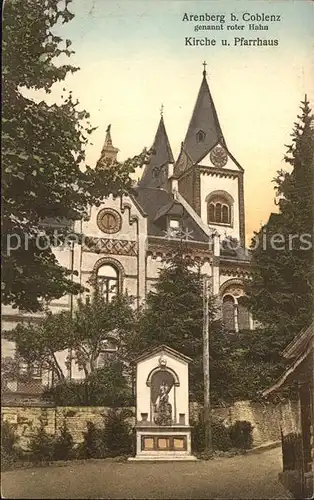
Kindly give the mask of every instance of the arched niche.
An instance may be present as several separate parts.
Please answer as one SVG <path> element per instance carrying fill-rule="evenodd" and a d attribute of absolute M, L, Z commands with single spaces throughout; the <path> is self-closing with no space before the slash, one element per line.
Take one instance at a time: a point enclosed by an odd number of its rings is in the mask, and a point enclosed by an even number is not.
<path fill-rule="evenodd" d="M 176 398 L 176 389 L 180 384 L 178 376 L 175 371 L 165 366 L 158 366 L 149 373 L 146 383 L 150 389 L 151 422 L 158 425 L 171 425 L 177 421 Z M 166 400 L 164 405 L 160 404 L 164 396 Z"/>
<path fill-rule="evenodd" d="M 173 375 L 174 381 L 174 385 L 176 386 L 180 386 L 180 382 L 178 376 L 175 371 L 170 368 L 166 367 L 162 367 L 158 366 L 152 370 L 151 371 L 148 376 L 146 381 L 146 385 L 150 387 L 151 387 L 152 379 L 153 375 L 158 372 L 168 372 Z"/>

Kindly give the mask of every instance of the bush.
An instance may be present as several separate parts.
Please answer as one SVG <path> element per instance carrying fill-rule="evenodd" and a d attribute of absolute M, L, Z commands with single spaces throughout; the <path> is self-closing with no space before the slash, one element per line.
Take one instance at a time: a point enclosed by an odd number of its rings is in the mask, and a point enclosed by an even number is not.
<path fill-rule="evenodd" d="M 133 437 L 132 426 L 125 420 L 132 415 L 132 412 L 125 410 L 110 409 L 104 419 L 103 440 L 104 445 L 107 455 L 112 457 L 120 455 L 125 455 L 132 454 L 134 449 L 133 442 Z"/>
<path fill-rule="evenodd" d="M 229 431 L 230 436 L 233 447 L 240 449 L 244 449 L 244 450 L 252 448 L 253 442 L 253 437 L 252 435 L 253 427 L 251 423 L 247 421 L 237 421 L 232 425 L 230 426 Z"/>
<path fill-rule="evenodd" d="M 244 421 L 237 421 L 229 427 L 225 426 L 221 421 L 213 419 L 212 422 L 212 440 L 213 450 L 227 451 L 234 448 L 239 449 L 248 449 L 252 448 L 253 442 L 253 438 L 252 434 L 253 428 L 250 422 Z M 200 453 L 204 451 L 205 447 L 205 428 L 202 414 L 201 414 L 198 421 L 192 423 L 192 429 L 191 433 L 192 447 L 193 451 Z"/>
<path fill-rule="evenodd" d="M 60 406 L 86 406 L 87 404 L 88 398 L 86 393 L 87 389 L 84 382 L 80 382 L 70 381 L 66 380 L 44 391 L 43 396 L 45 400 L 51 401 Z"/>
<path fill-rule="evenodd" d="M 230 450 L 233 446 L 232 442 L 230 437 L 229 430 L 221 421 L 215 420 L 212 423 L 212 435 L 213 449 L 216 450 L 225 451 Z"/>
<path fill-rule="evenodd" d="M 34 462 L 48 461 L 52 461 L 54 457 L 54 437 L 50 435 L 45 431 L 45 427 L 42 420 L 40 420 L 40 426 L 37 430 L 37 433 L 31 438 L 30 442 L 29 447 L 31 458 Z"/>
<path fill-rule="evenodd" d="M 64 421 L 59 434 L 55 439 L 54 448 L 54 460 L 68 460 L 73 458 L 73 446 L 74 444 L 72 436 L 68 430 L 66 423 L 66 421 Z"/>
<path fill-rule="evenodd" d="M 103 441 L 103 432 L 101 429 L 97 429 L 95 425 L 91 422 L 87 422 L 87 430 L 84 434 L 84 442 L 79 446 L 77 451 L 80 458 L 103 458 L 106 456 Z"/>
<path fill-rule="evenodd" d="M 16 450 L 15 451 L 15 446 L 18 440 L 18 438 L 16 434 L 15 429 L 10 423 L 5 421 L 1 421 L 1 450 L 7 453 L 8 454 L 14 454 Z"/>
<path fill-rule="evenodd" d="M 132 391 L 127 379 L 124 374 L 122 361 L 114 360 L 106 362 L 105 366 L 96 370 L 87 376 L 87 378 L 80 382 L 68 381 L 64 381 L 45 391 L 43 397 L 47 400 L 52 401 L 57 405 L 64 406 L 108 406 L 113 407 L 130 406 L 134 405 L 134 398 L 132 395 Z"/>
<path fill-rule="evenodd" d="M 19 458 L 19 454 L 17 448 L 16 450 L 16 445 L 18 441 L 18 436 L 16 435 L 15 428 L 9 423 L 5 421 L 1 421 L 1 465 L 2 469 L 8 468 Z"/>
<path fill-rule="evenodd" d="M 124 367 L 121 361 L 113 359 L 107 362 L 103 367 L 96 370 L 85 380 L 88 385 L 88 391 L 90 400 L 90 404 L 97 406 L 121 407 L 128 406 L 133 406 L 135 402 L 132 393 L 131 387 L 124 373 Z"/>
<path fill-rule="evenodd" d="M 221 421 L 217 420 L 212 420 L 212 439 L 213 449 L 216 450 L 226 451 L 232 448 L 232 445 L 228 430 L 228 429 Z M 192 442 L 192 447 L 193 451 L 200 453 L 204 451 L 205 447 L 205 427 L 203 417 L 204 416 L 200 415 L 199 420 L 193 423 L 192 424 L 191 438 Z"/>
<path fill-rule="evenodd" d="M 204 438 L 205 434 L 205 430 L 204 423 L 200 418 L 199 420 L 191 422 L 191 443 L 192 451 L 200 453 L 204 451 L 205 445 Z"/>

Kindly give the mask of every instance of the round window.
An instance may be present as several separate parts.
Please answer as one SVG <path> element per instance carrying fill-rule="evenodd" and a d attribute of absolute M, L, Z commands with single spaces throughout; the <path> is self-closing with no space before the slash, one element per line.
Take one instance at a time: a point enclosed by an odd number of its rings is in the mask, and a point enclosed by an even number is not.
<path fill-rule="evenodd" d="M 114 233 L 118 232 L 121 228 L 122 221 L 120 216 L 118 212 L 112 209 L 107 208 L 100 210 L 97 216 L 97 224 L 100 230 L 106 233 Z"/>
<path fill-rule="evenodd" d="M 227 164 L 228 160 L 228 156 L 226 152 L 222 147 L 218 146 L 217 146 L 211 151 L 210 155 L 210 159 L 214 166 L 219 167 L 223 167 Z"/>

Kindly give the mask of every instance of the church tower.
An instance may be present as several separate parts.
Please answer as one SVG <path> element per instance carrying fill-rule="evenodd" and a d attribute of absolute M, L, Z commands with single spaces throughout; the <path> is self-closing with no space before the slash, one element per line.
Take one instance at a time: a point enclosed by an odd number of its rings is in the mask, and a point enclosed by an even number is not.
<path fill-rule="evenodd" d="M 162 188 L 167 189 L 169 172 L 169 166 L 174 164 L 174 160 L 171 148 L 165 126 L 162 111 L 160 120 L 151 151 L 151 155 L 148 163 L 145 167 L 142 177 L 139 183 L 139 187 L 146 188 Z"/>
<path fill-rule="evenodd" d="M 119 149 L 114 147 L 112 143 L 111 134 L 111 125 L 108 125 L 106 132 L 106 135 L 100 158 L 98 161 L 97 166 L 99 168 L 107 165 L 117 160 L 117 155 L 119 151 Z"/>
<path fill-rule="evenodd" d="M 228 150 L 211 93 L 207 82 L 206 63 L 204 63 L 203 77 L 195 105 L 185 138 L 181 146 L 181 150 L 174 171 L 178 181 L 179 192 L 195 210 L 205 224 L 219 232 L 222 238 L 229 236 L 238 240 L 243 247 L 245 243 L 245 225 L 243 180 L 244 170 Z"/>

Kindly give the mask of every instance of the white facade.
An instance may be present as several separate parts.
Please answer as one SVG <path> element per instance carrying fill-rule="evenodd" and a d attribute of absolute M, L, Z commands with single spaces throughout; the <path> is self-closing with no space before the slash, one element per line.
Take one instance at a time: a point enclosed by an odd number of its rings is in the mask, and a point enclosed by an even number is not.
<path fill-rule="evenodd" d="M 188 365 L 191 360 L 166 346 L 162 346 L 140 357 L 136 364 L 136 457 L 132 460 L 195 460 L 195 457 L 191 456 L 191 441 L 189 421 L 189 388 Z"/>
<path fill-rule="evenodd" d="M 153 145 L 154 152 L 145 168 L 138 190 L 138 196 L 108 197 L 97 207 L 91 207 L 88 220 L 76 221 L 74 231 L 83 235 L 83 241 L 68 247 L 54 249 L 59 263 L 74 272 L 72 279 L 88 289 L 78 298 L 84 298 L 92 292 L 91 278 L 97 278 L 108 301 L 114 293 L 127 293 L 133 297 L 135 308 L 144 302 L 149 292 L 153 289 L 161 269 L 172 252 L 169 231 L 172 223 L 186 233 L 188 251 L 201 271 L 211 279 L 211 290 L 222 305 L 222 312 L 228 320 L 228 329 L 238 331 L 245 327 L 253 328 L 252 319 L 245 311 L 239 300 L 243 293 L 243 280 L 249 276 L 249 256 L 244 254 L 244 219 L 243 170 L 227 149 L 218 120 L 204 72 L 203 79 L 190 125 L 177 162 L 174 161 L 162 116 Z M 2 310 L 2 330 L 11 330 L 19 322 L 27 320 L 39 321 L 43 314 L 30 314 L 5 306 Z M 109 125 L 105 141 L 97 167 L 101 168 L 109 160 L 116 160 L 118 149 L 113 147 Z M 58 300 L 53 300 L 49 305 L 52 311 L 70 310 L 76 307 L 77 298 L 66 295 Z M 64 374 L 76 379 L 82 378 L 83 374 L 74 364 L 68 373 L 65 367 L 66 352 L 56 354 L 63 364 Z M 241 243 L 241 251 L 225 251 L 222 244 L 226 237 L 231 237 Z M 13 357 L 15 351 L 13 343 L 3 340 L 2 357 Z"/>

